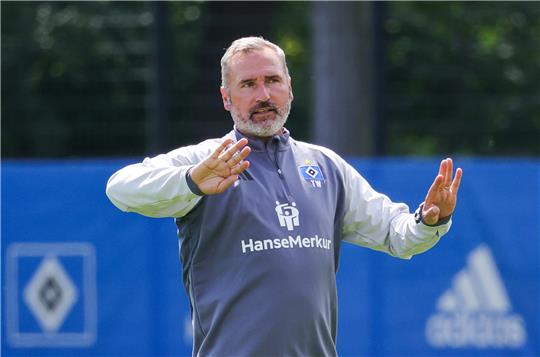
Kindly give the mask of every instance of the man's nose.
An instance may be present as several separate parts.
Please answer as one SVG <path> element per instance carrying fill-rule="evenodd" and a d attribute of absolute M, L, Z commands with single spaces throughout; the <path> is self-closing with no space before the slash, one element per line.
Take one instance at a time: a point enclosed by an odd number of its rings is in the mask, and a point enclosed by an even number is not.
<path fill-rule="evenodd" d="M 257 89 L 257 96 L 256 98 L 257 102 L 264 102 L 269 100 L 270 98 L 270 91 L 265 84 L 261 84 L 263 85 L 259 85 Z"/>

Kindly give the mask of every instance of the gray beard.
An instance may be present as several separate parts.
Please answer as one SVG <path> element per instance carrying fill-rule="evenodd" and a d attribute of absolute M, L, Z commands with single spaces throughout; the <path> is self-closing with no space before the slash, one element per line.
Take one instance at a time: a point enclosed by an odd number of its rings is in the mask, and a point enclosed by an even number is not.
<path fill-rule="evenodd" d="M 289 99 L 285 106 L 282 108 L 278 108 L 275 119 L 261 122 L 254 122 L 249 118 L 242 117 L 232 104 L 230 112 L 234 123 L 237 130 L 244 134 L 257 137 L 270 137 L 276 134 L 283 127 L 287 120 L 290 112 L 292 99 Z"/>

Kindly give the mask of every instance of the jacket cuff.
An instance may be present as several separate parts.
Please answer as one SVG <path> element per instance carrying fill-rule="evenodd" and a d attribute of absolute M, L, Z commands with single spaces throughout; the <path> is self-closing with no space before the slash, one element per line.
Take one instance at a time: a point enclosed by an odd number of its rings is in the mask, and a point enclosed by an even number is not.
<path fill-rule="evenodd" d="M 185 175 L 186 175 L 186 181 L 188 186 L 192 193 L 199 196 L 203 196 L 206 194 L 204 194 L 193 180 L 191 177 L 190 172 L 191 171 L 193 167 L 192 167 L 188 169 Z"/>

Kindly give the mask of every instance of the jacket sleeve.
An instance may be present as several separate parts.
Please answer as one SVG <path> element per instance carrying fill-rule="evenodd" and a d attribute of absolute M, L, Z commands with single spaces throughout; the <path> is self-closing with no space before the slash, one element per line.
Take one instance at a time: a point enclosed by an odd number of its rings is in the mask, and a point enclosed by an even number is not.
<path fill-rule="evenodd" d="M 186 174 L 190 168 L 208 156 L 219 144 L 220 139 L 211 139 L 196 145 L 188 146 L 151 158 L 145 158 L 143 162 L 127 166 L 114 173 L 108 181 L 106 189 L 107 196 L 116 207 L 125 212 L 135 212 L 148 217 L 181 217 L 187 214 L 199 201 L 202 197 L 197 195 L 191 191 L 186 180 Z"/>
<path fill-rule="evenodd" d="M 415 219 L 415 215 L 409 211 L 409 207 L 405 204 L 392 202 L 386 195 L 376 192 L 364 178 L 351 166 L 339 157 L 339 164 L 344 182 L 344 202 L 343 239 L 348 242 L 376 250 L 385 252 L 393 256 L 406 259 L 410 259 L 413 255 L 421 253 L 433 247 L 449 229 L 451 225 L 451 220 L 444 224 L 436 226 L 427 226 L 418 219 Z"/>

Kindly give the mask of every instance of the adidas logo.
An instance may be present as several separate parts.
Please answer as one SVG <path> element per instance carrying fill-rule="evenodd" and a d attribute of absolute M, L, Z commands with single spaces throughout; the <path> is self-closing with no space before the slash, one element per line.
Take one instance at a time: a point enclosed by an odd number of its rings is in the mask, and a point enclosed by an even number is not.
<path fill-rule="evenodd" d="M 523 318 L 519 315 L 512 313 L 512 307 L 506 289 L 498 271 L 492 254 L 488 246 L 483 243 L 467 256 L 467 266 L 457 273 L 453 279 L 451 288 L 447 290 L 441 295 L 436 304 L 437 312 L 428 318 L 425 332 L 427 341 L 432 347 L 441 348 L 518 348 L 525 345 L 527 337 Z"/>

